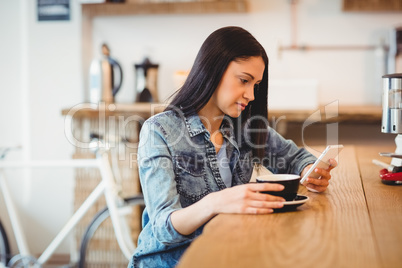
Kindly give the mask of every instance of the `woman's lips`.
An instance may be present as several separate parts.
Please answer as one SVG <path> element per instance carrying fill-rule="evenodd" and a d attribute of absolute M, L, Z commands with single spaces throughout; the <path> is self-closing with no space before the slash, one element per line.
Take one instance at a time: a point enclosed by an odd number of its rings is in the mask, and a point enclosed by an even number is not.
<path fill-rule="evenodd" d="M 246 108 L 247 104 L 239 103 L 237 103 L 239 107 L 242 111 Z"/>

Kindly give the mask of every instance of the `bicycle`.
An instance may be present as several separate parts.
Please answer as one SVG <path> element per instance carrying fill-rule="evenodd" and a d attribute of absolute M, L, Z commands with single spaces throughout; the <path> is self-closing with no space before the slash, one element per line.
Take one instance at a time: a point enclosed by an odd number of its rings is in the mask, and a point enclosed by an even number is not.
<path fill-rule="evenodd" d="M 118 183 L 115 178 L 112 168 L 109 161 L 109 154 L 110 149 L 106 143 L 97 135 L 91 134 L 91 143 L 96 144 L 94 152 L 96 157 L 93 159 L 73 159 L 65 161 L 33 161 L 24 163 L 20 162 L 4 161 L 5 156 L 13 148 L 6 148 L 0 149 L 0 183 L 0 190 L 5 201 L 6 207 L 16 241 L 19 254 L 11 257 L 8 238 L 5 230 L 0 222 L 0 268 L 5 267 L 40 267 L 47 262 L 57 248 L 64 240 L 96 201 L 104 194 L 106 202 L 106 207 L 97 213 L 86 230 L 82 239 L 79 255 L 78 267 L 85 267 L 88 248 L 88 244 L 95 232 L 104 221 L 110 217 L 118 244 L 124 256 L 129 260 L 132 256 L 135 249 L 135 242 L 131 239 L 130 226 L 125 218 L 132 210 L 134 206 L 144 206 L 144 200 L 142 195 L 140 194 L 126 198 L 122 198 L 119 194 Z M 43 167 L 47 168 L 54 167 L 95 167 L 99 169 L 101 176 L 101 180 L 95 188 L 58 233 L 39 257 L 40 258 L 36 258 L 30 254 L 24 234 L 6 180 L 4 169 L 11 168 L 28 168 Z"/>

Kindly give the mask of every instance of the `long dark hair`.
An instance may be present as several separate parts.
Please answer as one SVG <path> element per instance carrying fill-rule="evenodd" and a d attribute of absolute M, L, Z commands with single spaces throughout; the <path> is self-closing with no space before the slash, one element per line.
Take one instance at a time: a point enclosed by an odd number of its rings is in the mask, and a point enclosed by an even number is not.
<path fill-rule="evenodd" d="M 196 113 L 202 109 L 207 103 L 220 83 L 222 77 L 230 62 L 256 56 L 261 56 L 265 64 L 264 74 L 262 80 L 259 84 L 254 93 L 255 99 L 251 102 L 248 105 L 238 118 L 230 118 L 233 124 L 235 130 L 243 128 L 247 121 L 251 118 L 249 127 L 254 130 L 250 134 L 250 138 L 252 142 L 251 146 L 253 150 L 253 154 L 260 159 L 264 157 L 265 144 L 267 137 L 267 120 L 268 68 L 268 58 L 263 47 L 249 32 L 242 28 L 231 26 L 220 28 L 209 35 L 202 45 L 198 53 L 192 68 L 184 84 L 175 94 L 172 100 L 166 110 L 170 110 L 179 108 L 185 115 Z"/>

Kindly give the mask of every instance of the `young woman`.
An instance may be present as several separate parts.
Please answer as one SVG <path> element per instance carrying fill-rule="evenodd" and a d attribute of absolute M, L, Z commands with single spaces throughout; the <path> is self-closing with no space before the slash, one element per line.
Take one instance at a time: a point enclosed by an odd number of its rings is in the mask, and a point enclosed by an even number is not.
<path fill-rule="evenodd" d="M 128 267 L 174 267 L 185 250 L 194 238 L 202 232 L 203 227 L 211 218 L 220 213 L 238 213 L 261 214 L 272 213 L 274 208 L 279 208 L 283 206 L 284 199 L 258 192 L 263 191 L 282 191 L 284 186 L 277 184 L 263 184 L 249 183 L 254 166 L 261 164 L 274 173 L 288 173 L 304 175 L 316 158 L 305 150 L 297 147 L 292 141 L 286 140 L 268 126 L 267 107 L 268 77 L 268 59 L 265 51 L 258 41 L 247 31 L 238 27 L 225 27 L 215 31 L 204 42 L 197 56 L 187 79 L 165 111 L 148 119 L 142 127 L 138 152 L 140 179 L 146 205 L 143 215 L 143 229 L 138 240 L 138 246 Z M 338 164 L 333 160 L 329 169 L 317 171 L 322 177 L 318 179 L 309 178 L 306 184 L 309 188 L 320 192 L 326 189 L 331 178 L 330 170 Z"/>

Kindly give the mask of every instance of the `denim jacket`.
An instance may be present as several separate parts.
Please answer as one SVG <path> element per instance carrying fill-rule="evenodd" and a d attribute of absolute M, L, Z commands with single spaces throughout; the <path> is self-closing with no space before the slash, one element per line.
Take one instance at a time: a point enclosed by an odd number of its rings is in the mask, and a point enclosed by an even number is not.
<path fill-rule="evenodd" d="M 174 267 L 185 250 L 196 237 L 201 234 L 203 226 L 190 235 L 182 235 L 175 230 L 171 222 L 170 215 L 175 211 L 191 205 L 210 193 L 224 189 L 226 186 L 220 176 L 214 144 L 210 141 L 210 134 L 204 126 L 197 114 L 186 116 L 175 111 L 168 111 L 156 115 L 148 119 L 142 126 L 138 151 L 138 161 L 140 180 L 146 206 L 143 213 L 142 224 L 143 228 L 139 236 L 136 250 L 128 267 L 144 267 L 151 268 Z M 264 166 L 274 173 L 285 173 L 300 174 L 304 167 L 314 162 L 316 158 L 305 150 L 297 147 L 292 141 L 286 140 L 275 131 L 269 128 L 265 157 L 263 162 Z M 233 127 L 228 120 L 224 120 L 221 127 L 221 131 L 226 141 L 226 147 L 230 168 L 232 172 L 232 186 L 248 183 L 253 169 L 253 158 L 251 146 L 247 142 L 246 135 L 242 133 L 238 143 L 236 140 Z"/>

